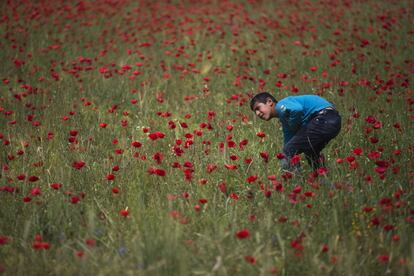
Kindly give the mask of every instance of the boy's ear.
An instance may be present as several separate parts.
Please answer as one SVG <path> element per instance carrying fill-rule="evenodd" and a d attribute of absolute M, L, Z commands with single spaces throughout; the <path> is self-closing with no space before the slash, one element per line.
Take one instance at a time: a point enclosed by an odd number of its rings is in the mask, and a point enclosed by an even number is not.
<path fill-rule="evenodd" d="M 266 101 L 266 103 L 272 106 L 274 103 L 271 98 L 267 98 Z"/>

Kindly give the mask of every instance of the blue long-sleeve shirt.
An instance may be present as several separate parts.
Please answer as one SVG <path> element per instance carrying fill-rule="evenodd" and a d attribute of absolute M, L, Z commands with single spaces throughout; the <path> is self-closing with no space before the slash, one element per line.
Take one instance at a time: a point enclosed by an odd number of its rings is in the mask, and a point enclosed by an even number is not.
<path fill-rule="evenodd" d="M 275 107 L 277 113 L 282 126 L 284 137 L 284 144 L 288 143 L 289 141 L 301 127 L 307 124 L 314 113 L 328 107 L 333 107 L 333 104 L 329 102 L 323 98 L 319 96 L 313 95 L 302 95 L 300 96 L 290 96 L 283 99 L 278 102 Z"/>

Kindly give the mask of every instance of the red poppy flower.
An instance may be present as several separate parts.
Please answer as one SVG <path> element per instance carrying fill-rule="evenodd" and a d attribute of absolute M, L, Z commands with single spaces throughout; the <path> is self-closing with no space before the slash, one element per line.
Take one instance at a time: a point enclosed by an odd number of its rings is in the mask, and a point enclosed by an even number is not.
<path fill-rule="evenodd" d="M 249 183 L 251 183 L 255 181 L 255 179 L 256 181 L 258 177 L 256 175 L 252 175 L 252 176 L 247 177 L 246 181 Z"/>
<path fill-rule="evenodd" d="M 263 138 L 267 135 L 263 132 L 257 132 L 256 135 L 257 136 L 261 138 Z"/>
<path fill-rule="evenodd" d="M 229 148 L 233 148 L 237 145 L 236 144 L 235 142 L 231 140 L 232 141 L 228 141 L 227 144 Z"/>
<path fill-rule="evenodd" d="M 315 193 L 311 191 L 306 191 L 308 192 L 304 192 L 304 195 L 307 197 L 312 197 L 316 195 Z"/>
<path fill-rule="evenodd" d="M 227 192 L 226 183 L 224 182 L 220 183 L 218 186 L 219 190 L 223 193 L 226 193 Z"/>
<path fill-rule="evenodd" d="M 33 242 L 32 243 L 32 248 L 35 249 L 49 249 L 50 247 L 49 243 L 47 242 L 39 241 L 35 241 Z"/>
<path fill-rule="evenodd" d="M 280 160 L 284 158 L 285 158 L 285 154 L 283 153 L 277 153 L 276 157 L 278 157 L 276 158 Z"/>
<path fill-rule="evenodd" d="M 85 165 L 86 163 L 83 161 L 75 161 L 72 163 L 72 167 L 78 170 L 82 169 Z"/>
<path fill-rule="evenodd" d="M 280 223 L 284 223 L 288 221 L 288 217 L 287 217 L 283 215 L 281 215 L 280 217 L 279 215 L 278 222 Z"/>
<path fill-rule="evenodd" d="M 363 149 L 361 148 L 355 148 L 353 151 L 354 154 L 357 155 L 361 155 L 363 153 Z"/>
<path fill-rule="evenodd" d="M 211 163 L 207 165 L 207 172 L 210 173 L 214 171 L 214 170 L 218 167 L 214 164 Z"/>
<path fill-rule="evenodd" d="M 70 198 L 70 202 L 73 204 L 77 204 L 79 201 L 81 199 L 77 196 L 73 196 Z"/>
<path fill-rule="evenodd" d="M 35 182 L 39 180 L 39 177 L 35 176 L 30 176 L 28 180 L 31 182 Z"/>
<path fill-rule="evenodd" d="M 243 229 L 238 231 L 237 230 L 236 234 L 235 234 L 238 239 L 244 239 L 250 236 L 250 231 L 247 229 Z"/>
<path fill-rule="evenodd" d="M 239 146 L 242 151 L 247 144 L 248 144 L 248 140 L 244 139 L 245 140 L 240 141 Z"/>
<path fill-rule="evenodd" d="M 294 191 L 292 192 L 296 194 L 301 193 L 302 187 L 298 185 L 297 186 L 296 185 L 292 191 Z"/>
<path fill-rule="evenodd" d="M 247 262 L 251 264 L 256 264 L 257 261 L 255 257 L 251 256 L 245 256 L 244 258 L 246 262 Z"/>
<path fill-rule="evenodd" d="M 202 197 L 199 201 L 200 204 L 205 204 L 209 201 L 207 199 L 203 198 Z"/>
<path fill-rule="evenodd" d="M 139 148 L 143 145 L 141 143 L 137 141 L 133 141 L 131 144 L 131 146 L 132 146 L 136 148 Z"/>
<path fill-rule="evenodd" d="M 269 153 L 267 152 L 260 152 L 260 155 L 262 159 L 263 159 L 265 163 L 267 163 L 269 159 Z"/>
<path fill-rule="evenodd" d="M 91 247 L 96 245 L 96 240 L 92 239 L 86 239 L 85 242 L 85 244 Z"/>
<path fill-rule="evenodd" d="M 115 175 L 113 174 L 108 174 L 106 177 L 107 180 L 109 181 L 113 181 L 115 179 Z"/>
<path fill-rule="evenodd" d="M 295 155 L 291 158 L 290 163 L 292 166 L 297 165 L 300 161 L 300 155 Z"/>
<path fill-rule="evenodd" d="M 6 236 L 0 236 L 0 245 L 4 245 L 8 243 L 9 242 L 9 238 Z"/>
<path fill-rule="evenodd" d="M 31 200 L 31 197 L 27 196 L 23 198 L 23 202 L 27 203 L 31 202 L 32 198 Z"/>
<path fill-rule="evenodd" d="M 234 161 L 238 159 L 239 157 L 236 155 L 230 155 L 229 158 Z"/>
<path fill-rule="evenodd" d="M 239 167 L 237 165 L 231 164 L 227 164 L 223 165 L 229 170 L 235 170 Z"/>
<path fill-rule="evenodd" d="M 122 209 L 119 211 L 119 215 L 123 217 L 127 217 L 129 215 L 129 211 L 126 209 Z"/>
<path fill-rule="evenodd" d="M 322 176 L 327 174 L 328 173 L 328 169 L 325 167 L 321 167 L 320 169 L 319 167 L 317 171 L 318 175 L 322 175 Z"/>
<path fill-rule="evenodd" d="M 155 133 L 151 133 L 147 136 L 152 140 L 154 140 L 158 139 L 158 137 Z"/>
<path fill-rule="evenodd" d="M 31 191 L 31 195 L 36 196 L 42 195 L 41 194 L 41 189 L 37 187 L 33 188 Z"/>
<path fill-rule="evenodd" d="M 50 187 L 56 190 L 60 189 L 62 186 L 62 184 L 60 183 L 54 183 L 50 184 Z"/>
<path fill-rule="evenodd" d="M 381 255 L 377 257 L 377 260 L 382 263 L 386 263 L 389 262 L 389 258 L 390 259 L 388 255 Z"/>
<path fill-rule="evenodd" d="M 70 132 L 70 136 L 77 136 L 78 132 L 77 130 L 70 130 L 69 134 Z"/>
<path fill-rule="evenodd" d="M 149 168 L 147 171 L 148 173 L 153 174 L 160 176 L 164 176 L 166 175 L 166 171 L 162 169 L 154 168 Z"/>

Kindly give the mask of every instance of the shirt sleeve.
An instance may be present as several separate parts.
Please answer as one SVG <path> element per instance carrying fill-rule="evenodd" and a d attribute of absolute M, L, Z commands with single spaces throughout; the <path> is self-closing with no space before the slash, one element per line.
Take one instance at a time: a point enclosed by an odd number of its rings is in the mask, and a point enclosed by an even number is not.
<path fill-rule="evenodd" d="M 303 113 L 303 109 L 302 105 L 294 101 L 290 101 L 281 105 L 280 112 L 283 115 L 279 118 L 281 119 L 284 136 L 284 143 L 286 144 L 293 136 L 298 130 L 300 128 L 302 121 Z"/>
<path fill-rule="evenodd" d="M 289 127 L 288 126 L 286 122 L 286 124 L 282 122 L 282 127 L 284 139 L 284 144 L 287 144 L 289 140 L 293 137 L 293 133 L 289 131 Z"/>

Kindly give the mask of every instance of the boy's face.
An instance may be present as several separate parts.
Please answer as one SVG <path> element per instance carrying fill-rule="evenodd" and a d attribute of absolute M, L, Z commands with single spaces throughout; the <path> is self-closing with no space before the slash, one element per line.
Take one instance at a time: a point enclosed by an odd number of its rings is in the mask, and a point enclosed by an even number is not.
<path fill-rule="evenodd" d="M 257 102 L 254 104 L 253 108 L 253 112 L 261 119 L 267 121 L 274 117 L 276 117 L 275 103 L 270 99 L 267 99 L 265 103 Z"/>

